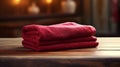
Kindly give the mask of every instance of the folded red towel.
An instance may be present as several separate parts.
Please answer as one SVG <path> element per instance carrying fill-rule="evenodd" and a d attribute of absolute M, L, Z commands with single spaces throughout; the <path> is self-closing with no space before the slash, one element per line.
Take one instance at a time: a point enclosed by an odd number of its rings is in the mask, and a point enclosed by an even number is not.
<path fill-rule="evenodd" d="M 45 26 L 41 25 L 28 25 L 23 27 L 22 32 L 23 42 L 22 42 L 24 47 L 32 49 L 36 51 L 44 51 L 59 50 L 67 49 L 78 48 L 96 47 L 98 44 L 99 43 L 95 41 L 98 39 L 94 36 L 92 36 L 96 33 L 96 29 L 92 26 L 88 25 L 82 25 L 72 22 L 66 22 L 64 23 L 58 24 Z"/>
<path fill-rule="evenodd" d="M 58 24 L 46 26 L 40 25 L 28 25 L 23 27 L 22 32 L 22 36 L 24 39 L 27 38 L 37 39 L 38 40 L 43 41 L 46 40 L 44 41 L 59 40 L 63 40 L 75 38 L 80 37 L 88 37 L 94 35 L 96 33 L 96 29 L 92 26 L 88 25 L 82 25 L 72 22 L 66 22 L 64 23 Z"/>
<path fill-rule="evenodd" d="M 43 46 L 57 44 L 64 43 L 77 42 L 83 42 L 96 41 L 98 39 L 94 36 L 90 36 L 92 37 L 83 37 L 70 39 L 64 40 L 60 40 L 46 41 L 40 41 L 36 39 L 28 38 L 24 38 L 24 41 L 31 42 L 31 44 L 38 45 L 39 46 Z"/>
<path fill-rule="evenodd" d="M 83 48 L 87 48 L 96 47 L 98 44 L 98 42 L 90 41 L 92 42 L 77 42 L 63 43 L 57 44 L 46 46 L 37 46 L 39 45 L 34 46 L 36 45 L 26 41 L 24 41 L 22 42 L 25 48 L 27 48 L 31 49 L 35 51 L 52 51 L 61 50 L 72 49 Z"/>

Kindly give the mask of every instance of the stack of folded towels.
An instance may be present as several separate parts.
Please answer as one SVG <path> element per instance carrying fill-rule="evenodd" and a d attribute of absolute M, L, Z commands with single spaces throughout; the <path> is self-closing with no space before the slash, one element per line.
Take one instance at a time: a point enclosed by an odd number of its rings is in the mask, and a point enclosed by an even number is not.
<path fill-rule="evenodd" d="M 22 43 L 25 48 L 27 48 L 37 51 L 51 51 L 62 50 L 71 49 L 86 48 L 96 47 L 98 45 L 97 38 L 94 36 L 96 32 L 96 29 L 92 26 L 88 25 L 84 25 L 78 24 L 74 22 L 65 22 L 63 23 L 51 25 L 27 25 L 23 27 L 22 31 L 22 35 L 23 39 Z"/>

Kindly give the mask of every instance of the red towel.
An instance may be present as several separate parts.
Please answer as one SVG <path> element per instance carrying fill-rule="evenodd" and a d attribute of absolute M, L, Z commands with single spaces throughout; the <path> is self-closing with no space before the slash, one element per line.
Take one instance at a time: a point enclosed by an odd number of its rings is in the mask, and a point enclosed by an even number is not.
<path fill-rule="evenodd" d="M 77 42 L 63 43 L 57 44 L 46 46 L 37 46 L 39 45 L 34 46 L 36 45 L 26 41 L 24 41 L 22 42 L 25 48 L 27 48 L 31 49 L 35 51 L 52 51 L 61 50 L 72 49 L 83 48 L 87 48 L 96 47 L 98 44 L 98 42 L 91 41 L 89 42 Z"/>
<path fill-rule="evenodd" d="M 70 39 L 78 37 L 88 37 L 94 35 L 96 33 L 96 29 L 92 26 L 88 25 L 82 25 L 72 22 L 67 22 L 65 23 L 59 24 L 46 26 L 40 25 L 30 25 L 24 26 L 22 32 L 22 36 L 24 39 L 27 38 L 37 39 L 38 40 L 43 41 L 46 40 L 44 41 L 57 40 L 63 40 Z"/>
<path fill-rule="evenodd" d="M 60 40 L 46 41 L 40 41 L 36 39 L 28 38 L 24 38 L 24 41 L 31 42 L 32 45 L 33 43 L 35 47 L 36 45 L 39 46 L 43 46 L 57 44 L 64 43 L 77 42 L 85 42 L 96 41 L 98 39 L 94 36 L 90 36 L 92 37 L 83 37 L 70 39 L 64 40 Z"/>
<path fill-rule="evenodd" d="M 36 51 L 43 51 L 58 50 L 66 49 L 79 48 L 96 47 L 98 44 L 99 43 L 95 41 L 98 39 L 94 36 L 92 36 L 96 33 L 96 29 L 92 26 L 88 25 L 82 25 L 72 22 L 66 22 L 64 23 L 58 24 L 46 26 L 40 25 L 28 25 L 23 27 L 22 32 L 23 42 L 22 42 L 24 47 L 32 49 Z"/>

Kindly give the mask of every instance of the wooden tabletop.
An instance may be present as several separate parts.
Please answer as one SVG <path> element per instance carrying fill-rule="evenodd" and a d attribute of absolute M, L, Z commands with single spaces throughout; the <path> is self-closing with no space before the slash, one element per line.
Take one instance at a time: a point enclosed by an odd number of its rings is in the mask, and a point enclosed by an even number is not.
<path fill-rule="evenodd" d="M 61 51 L 47 52 L 36 52 L 32 51 L 29 49 L 24 48 L 21 43 L 22 39 L 23 38 L 0 38 L 0 57 L 16 57 L 14 56 L 27 57 L 25 58 L 35 56 L 38 58 L 38 57 L 41 58 L 72 58 L 70 57 L 75 58 L 120 58 L 120 38 L 118 37 L 98 37 L 99 46 L 95 48 L 91 48 L 77 49 L 65 50 Z"/>
<path fill-rule="evenodd" d="M 22 38 L 0 38 L 0 67 L 120 67 L 120 37 L 98 37 L 99 46 L 95 48 L 91 48 L 75 49 L 59 51 L 49 52 L 36 52 L 29 50 L 31 49 L 26 49 L 21 45 Z"/>

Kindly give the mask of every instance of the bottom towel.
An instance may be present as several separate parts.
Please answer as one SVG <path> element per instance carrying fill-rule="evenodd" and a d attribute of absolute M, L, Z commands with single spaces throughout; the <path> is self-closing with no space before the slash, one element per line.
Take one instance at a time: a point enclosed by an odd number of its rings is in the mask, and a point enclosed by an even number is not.
<path fill-rule="evenodd" d="M 61 44 L 65 43 L 78 42 L 83 42 L 96 41 L 98 39 L 94 36 L 90 36 L 92 37 L 83 37 L 70 39 L 62 40 L 57 40 L 45 41 L 41 41 L 37 39 L 29 38 L 31 37 L 27 38 L 24 38 L 24 42 L 25 41 L 29 42 L 35 46 L 44 46 L 58 44 L 63 43 Z"/>
<path fill-rule="evenodd" d="M 54 51 L 61 50 L 72 49 L 83 48 L 87 48 L 96 47 L 98 44 L 99 43 L 94 41 L 86 42 L 79 42 L 65 43 L 61 44 L 63 43 L 59 44 L 57 44 L 45 46 L 36 46 L 32 44 L 31 43 L 31 42 L 24 41 L 22 42 L 24 47 L 27 48 L 31 49 L 35 51 Z"/>

